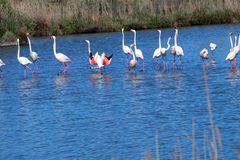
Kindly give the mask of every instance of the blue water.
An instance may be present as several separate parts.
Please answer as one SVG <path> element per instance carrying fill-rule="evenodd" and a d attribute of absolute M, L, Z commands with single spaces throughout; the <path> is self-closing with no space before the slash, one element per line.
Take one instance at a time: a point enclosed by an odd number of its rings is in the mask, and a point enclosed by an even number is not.
<path fill-rule="evenodd" d="M 0 81 L 0 159 L 120 159 L 144 159 L 147 153 L 155 157 L 155 143 L 156 129 L 159 133 L 159 153 L 161 159 L 174 159 L 174 149 L 177 153 L 180 147 L 184 159 L 190 159 L 192 152 L 191 147 L 192 119 L 195 118 L 195 143 L 201 159 L 203 159 L 203 139 L 204 129 L 211 142 L 211 134 L 207 98 L 210 98 L 214 121 L 214 125 L 220 129 L 225 159 L 237 159 L 240 142 L 240 70 L 231 70 L 228 63 L 224 61 L 230 47 L 228 33 L 239 31 L 239 25 L 216 25 L 199 27 L 179 28 L 179 42 L 185 53 L 183 60 L 184 66 L 182 70 L 173 71 L 171 67 L 172 56 L 168 55 L 169 71 L 153 69 L 152 56 L 154 50 L 158 45 L 158 34 L 156 30 L 137 31 L 137 46 L 143 51 L 145 58 L 145 72 L 129 73 L 125 65 L 125 58 L 121 48 L 121 32 L 97 34 L 86 34 L 70 36 L 57 37 L 57 51 L 68 55 L 73 61 L 70 65 L 70 70 L 66 76 L 57 75 L 60 65 L 55 59 L 52 50 L 52 40 L 48 38 L 32 38 L 33 50 L 37 52 L 41 58 L 39 62 L 39 73 L 32 78 L 29 72 L 27 79 L 23 79 L 23 69 L 17 62 L 17 47 L 0 48 L 0 58 L 7 64 L 3 69 L 3 75 Z M 93 53 L 104 51 L 108 54 L 114 53 L 112 64 L 106 68 L 103 75 L 89 69 L 86 39 L 91 40 Z M 208 69 L 203 70 L 202 61 L 199 57 L 199 51 L 208 46 L 211 41 L 219 44 L 215 54 L 216 64 L 209 64 Z M 162 29 L 163 46 L 166 46 L 167 37 L 174 34 L 174 29 Z M 133 33 L 125 32 L 125 43 L 130 44 L 133 40 Z M 28 46 L 21 46 L 21 54 L 29 57 Z M 221 150 L 218 146 L 219 157 L 221 157 Z M 205 93 L 209 90 L 209 95 Z"/>

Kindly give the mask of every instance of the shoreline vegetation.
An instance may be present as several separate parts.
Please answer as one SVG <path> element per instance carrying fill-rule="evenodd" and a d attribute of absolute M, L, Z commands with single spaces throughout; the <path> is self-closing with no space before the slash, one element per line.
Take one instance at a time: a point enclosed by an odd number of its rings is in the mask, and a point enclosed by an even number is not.
<path fill-rule="evenodd" d="M 238 6 L 240 6 L 240 1 L 236 0 L 153 0 L 149 1 L 141 0 L 101 0 L 97 1 L 93 0 L 13 0 L 0 0 L 0 43 L 16 41 L 16 37 L 20 37 L 22 41 L 26 40 L 25 35 L 26 32 L 30 32 L 32 36 L 48 36 L 53 34 L 58 35 L 62 35 L 83 33 L 110 32 L 119 31 L 124 27 L 127 31 L 131 28 L 138 29 L 147 29 L 164 28 L 176 26 L 183 26 L 204 25 L 215 24 L 240 23 L 240 11 Z"/>

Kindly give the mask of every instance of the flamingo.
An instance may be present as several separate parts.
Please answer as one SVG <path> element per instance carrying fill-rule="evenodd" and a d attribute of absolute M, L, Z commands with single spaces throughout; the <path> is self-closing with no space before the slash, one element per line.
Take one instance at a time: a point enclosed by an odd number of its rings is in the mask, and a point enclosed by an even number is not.
<path fill-rule="evenodd" d="M 208 59 L 208 51 L 205 47 L 200 53 L 200 57 L 204 60 Z"/>
<path fill-rule="evenodd" d="M 130 47 L 126 46 L 124 42 L 125 42 L 124 37 L 124 28 L 122 28 L 122 49 L 126 56 L 128 57 L 128 55 L 132 55 L 133 53 L 133 51 Z"/>
<path fill-rule="evenodd" d="M 32 49 L 31 42 L 29 37 L 29 33 L 26 34 L 28 40 L 29 46 L 30 55 L 34 64 L 35 64 L 36 70 L 37 71 L 38 71 L 38 67 L 37 63 L 36 63 L 39 58 L 40 58 L 36 52 L 32 51 Z"/>
<path fill-rule="evenodd" d="M 143 54 L 141 50 L 137 48 L 136 39 L 136 30 L 132 29 L 130 31 L 134 33 L 134 52 L 136 56 L 137 60 L 138 59 L 140 58 L 142 61 L 142 66 L 144 69 L 144 60 L 143 62 L 144 58 Z"/>
<path fill-rule="evenodd" d="M 106 56 L 106 54 L 104 53 L 102 53 L 101 57 L 103 61 L 103 65 L 106 66 L 110 65 L 110 64 L 112 60 L 113 54 L 109 55 L 111 56 Z"/>
<path fill-rule="evenodd" d="M 89 61 L 90 65 L 92 65 L 96 64 L 96 62 L 90 48 L 90 41 L 88 40 L 84 40 L 87 42 L 88 46 L 89 57 Z"/>
<path fill-rule="evenodd" d="M 129 70 L 134 69 L 135 69 L 137 65 L 137 61 L 135 55 L 135 53 L 132 54 L 133 58 L 133 59 L 130 60 L 129 65 Z M 135 46 L 135 44 L 131 44 L 130 46 L 131 48 Z"/>
<path fill-rule="evenodd" d="M 212 53 L 213 55 L 213 53 L 217 47 L 217 44 L 211 42 L 209 45 L 210 49 Z"/>
<path fill-rule="evenodd" d="M 167 48 L 161 48 L 161 50 L 160 51 L 163 59 L 164 67 L 165 69 L 169 68 L 167 67 L 166 58 L 167 52 L 170 48 L 170 45 L 171 35 L 168 39 L 167 44 Z"/>
<path fill-rule="evenodd" d="M 28 58 L 24 57 L 20 57 L 20 48 L 19 39 L 17 39 L 18 50 L 17 55 L 18 62 L 24 67 L 24 78 L 26 78 L 26 68 L 27 68 L 33 73 L 31 68 L 27 65 L 32 64 L 32 63 Z"/>
<path fill-rule="evenodd" d="M 155 64 L 157 64 L 157 59 L 158 61 L 157 57 L 158 59 L 161 55 L 161 30 L 157 30 L 159 33 L 159 47 L 156 49 L 155 50 L 153 54 L 153 59 L 155 60 L 156 58 Z"/>
<path fill-rule="evenodd" d="M 231 68 L 236 67 L 236 58 L 240 50 L 240 33 L 238 36 L 238 43 L 237 45 L 237 40 L 235 37 L 235 43 L 233 47 L 232 48 L 231 35 L 230 36 L 230 41 L 231 45 L 232 49 L 231 47 L 230 51 L 227 56 L 226 59 L 227 60 L 231 63 L 232 63 Z"/>
<path fill-rule="evenodd" d="M 68 62 L 71 62 L 71 59 L 62 53 L 56 53 L 56 38 L 53 34 L 51 37 L 51 40 L 52 38 L 54 42 L 53 43 L 53 49 L 54 55 L 57 60 L 58 61 L 63 64 L 63 67 L 62 74 L 66 74 L 67 71 L 69 67 Z"/>
<path fill-rule="evenodd" d="M 6 65 L 5 64 L 0 58 L 0 72 L 2 72 L 2 71 L 1 67 Z"/>
<path fill-rule="evenodd" d="M 174 44 L 174 48 L 176 53 L 176 57 L 177 56 L 180 63 L 182 65 L 181 57 L 185 55 L 184 54 L 182 47 L 178 46 L 177 41 L 178 34 L 178 30 L 176 27 L 175 31 Z"/>

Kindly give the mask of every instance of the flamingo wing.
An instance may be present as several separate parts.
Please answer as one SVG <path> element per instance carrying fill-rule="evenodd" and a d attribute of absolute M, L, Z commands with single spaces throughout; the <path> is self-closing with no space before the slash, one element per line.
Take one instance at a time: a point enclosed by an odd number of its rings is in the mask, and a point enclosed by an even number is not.
<path fill-rule="evenodd" d="M 159 48 L 155 49 L 153 56 L 153 58 L 155 58 L 160 57 L 161 53 Z"/>
<path fill-rule="evenodd" d="M 65 55 L 61 53 L 57 53 L 56 56 L 56 57 L 59 61 L 63 63 L 70 62 L 71 62 L 71 59 Z"/>
<path fill-rule="evenodd" d="M 133 55 L 133 52 L 131 48 L 127 46 L 123 46 L 123 50 L 125 54 Z"/>
<path fill-rule="evenodd" d="M 176 46 L 178 47 L 175 47 L 176 53 L 178 56 L 183 56 L 184 54 L 183 50 L 180 46 Z"/>
<path fill-rule="evenodd" d="M 5 64 L 0 58 L 0 66 L 6 65 Z"/>
<path fill-rule="evenodd" d="M 33 64 L 32 63 L 28 58 L 24 57 L 19 57 L 18 59 L 20 64 L 24 65 L 24 66 L 29 64 Z"/>
<path fill-rule="evenodd" d="M 39 59 L 39 57 L 37 53 L 35 52 L 31 52 L 30 57 L 31 55 L 32 60 L 35 61 L 38 59 Z"/>
<path fill-rule="evenodd" d="M 136 57 L 139 58 L 144 59 L 144 57 L 142 51 L 140 49 L 136 49 Z"/>
<path fill-rule="evenodd" d="M 104 56 L 103 59 L 103 64 L 105 65 L 109 65 L 111 62 L 113 55 L 112 53 L 110 56 Z"/>

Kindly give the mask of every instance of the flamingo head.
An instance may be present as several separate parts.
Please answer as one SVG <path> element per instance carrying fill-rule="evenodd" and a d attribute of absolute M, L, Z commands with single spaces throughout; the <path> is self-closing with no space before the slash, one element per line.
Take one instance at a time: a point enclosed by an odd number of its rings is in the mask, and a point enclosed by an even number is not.
<path fill-rule="evenodd" d="M 161 30 L 156 30 L 160 33 L 161 33 Z"/>
<path fill-rule="evenodd" d="M 124 30 L 124 28 L 122 28 L 122 33 Z"/>
<path fill-rule="evenodd" d="M 234 33 L 230 32 L 229 35 L 232 36 L 233 34 Z"/>
<path fill-rule="evenodd" d="M 17 39 L 17 43 L 19 43 L 19 39 Z"/>
<path fill-rule="evenodd" d="M 52 39 L 56 39 L 56 36 L 52 35 L 51 38 Z"/>
<path fill-rule="evenodd" d="M 132 29 L 129 31 L 136 33 L 136 30 Z"/>
<path fill-rule="evenodd" d="M 31 35 L 27 32 L 26 35 L 27 36 Z"/>
<path fill-rule="evenodd" d="M 91 42 L 89 40 L 85 40 L 85 42 L 89 44 Z"/>

